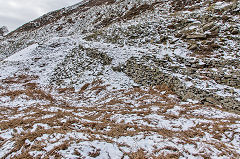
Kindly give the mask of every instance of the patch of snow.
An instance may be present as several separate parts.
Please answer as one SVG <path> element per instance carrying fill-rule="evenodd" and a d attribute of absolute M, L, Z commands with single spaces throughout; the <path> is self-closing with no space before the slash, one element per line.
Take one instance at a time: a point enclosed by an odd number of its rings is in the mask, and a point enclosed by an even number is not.
<path fill-rule="evenodd" d="M 38 47 L 38 44 L 34 44 L 32 45 L 31 45 L 28 47 L 20 51 L 5 59 L 4 61 L 25 61 L 31 58 L 30 53 Z"/>

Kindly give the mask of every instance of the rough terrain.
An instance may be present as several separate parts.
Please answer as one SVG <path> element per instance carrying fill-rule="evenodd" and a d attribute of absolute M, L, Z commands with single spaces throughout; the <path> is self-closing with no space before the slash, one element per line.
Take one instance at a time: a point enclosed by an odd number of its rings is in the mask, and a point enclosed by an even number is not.
<path fill-rule="evenodd" d="M 22 26 L 16 30 L 4 36 L 0 40 L 0 158 L 140 158 L 236 158 L 240 157 L 240 52 L 240 2 L 228 0 L 192 0 L 188 1 L 172 0 L 168 1 L 162 0 L 87 0 L 73 6 L 52 12 Z"/>

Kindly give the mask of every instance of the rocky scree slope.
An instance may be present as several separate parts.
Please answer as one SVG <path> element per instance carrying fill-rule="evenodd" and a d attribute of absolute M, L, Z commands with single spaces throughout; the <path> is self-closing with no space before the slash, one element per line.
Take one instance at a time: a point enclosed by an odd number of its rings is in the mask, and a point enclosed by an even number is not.
<path fill-rule="evenodd" d="M 48 156 L 68 158 L 79 156 L 104 158 L 109 157 L 124 157 L 136 158 L 140 155 L 145 156 L 150 154 L 162 157 L 209 157 L 239 157 L 239 116 L 235 114 L 240 112 L 240 35 L 239 1 L 229 0 L 194 0 L 186 1 L 172 0 L 168 1 L 162 0 L 87 0 L 73 6 L 52 12 L 24 25 L 0 39 L 0 51 L 1 109 L 3 121 L 0 126 L 1 134 L 1 150 L 0 157 L 7 158 L 19 156 Z M 53 136 L 55 131 L 56 142 L 52 140 Z M 17 120 L 15 124 L 11 124 L 13 120 Z M 226 110 L 235 112 L 229 114 Z M 33 124 L 27 125 L 30 120 Z M 42 146 L 39 141 L 45 142 Z M 132 150 L 136 153 L 131 156 Z M 114 122 L 120 124 L 119 128 Z M 51 148 L 51 143 L 56 145 Z M 64 127 L 64 131 L 59 130 Z"/>

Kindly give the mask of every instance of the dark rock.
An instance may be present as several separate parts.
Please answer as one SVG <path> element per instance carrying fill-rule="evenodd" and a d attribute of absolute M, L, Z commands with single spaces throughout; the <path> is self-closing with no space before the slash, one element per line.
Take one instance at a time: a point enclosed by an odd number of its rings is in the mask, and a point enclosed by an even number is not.
<path fill-rule="evenodd" d="M 211 29 L 215 26 L 214 22 L 213 22 L 206 24 L 202 27 L 203 31 L 206 31 Z"/>
<path fill-rule="evenodd" d="M 119 72 L 123 72 L 124 68 L 124 66 L 120 65 L 119 66 L 113 67 L 112 66 L 113 71 Z M 129 71 L 129 70 L 128 69 L 128 71 Z"/>
<path fill-rule="evenodd" d="M 0 28 L 0 36 L 3 36 L 9 32 L 6 26 L 4 26 Z"/>
<path fill-rule="evenodd" d="M 198 45 L 196 44 L 192 44 L 187 48 L 190 50 L 196 50 L 198 47 Z"/>
<path fill-rule="evenodd" d="M 56 31 L 59 31 L 63 29 L 63 26 L 60 26 L 56 28 Z"/>
<path fill-rule="evenodd" d="M 231 34 L 235 35 L 238 34 L 239 34 L 239 30 L 236 28 L 234 28 L 231 32 Z"/>
<path fill-rule="evenodd" d="M 168 25 L 167 28 L 170 29 L 176 29 L 176 26 L 172 24 L 170 25 Z"/>
<path fill-rule="evenodd" d="M 188 35 L 187 34 L 186 39 L 196 39 L 203 40 L 207 38 L 205 34 L 194 34 L 190 35 Z"/>

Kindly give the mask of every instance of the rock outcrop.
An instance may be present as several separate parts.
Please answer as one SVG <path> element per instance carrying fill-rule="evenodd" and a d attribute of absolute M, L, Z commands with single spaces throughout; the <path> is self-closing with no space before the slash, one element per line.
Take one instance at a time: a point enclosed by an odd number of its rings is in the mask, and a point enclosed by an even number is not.
<path fill-rule="evenodd" d="M 219 89 L 212 90 L 207 88 L 205 89 L 198 88 L 197 85 L 193 85 L 189 86 L 186 84 L 188 83 L 184 77 L 178 78 L 178 74 L 182 73 L 187 75 L 193 83 L 195 77 L 198 73 L 192 69 L 190 69 L 178 66 L 171 66 L 171 62 L 169 61 L 168 57 L 160 60 L 155 57 L 148 56 L 144 56 L 141 58 L 131 58 L 127 61 L 125 66 L 120 66 L 123 68 L 118 70 L 118 72 L 122 70 L 129 76 L 137 83 L 141 85 L 146 86 L 167 85 L 173 91 L 183 100 L 191 99 L 199 101 L 203 104 L 222 105 L 224 108 L 240 112 L 240 102 L 234 98 L 234 95 L 226 97 L 220 95 L 216 93 Z M 236 87 L 239 87 L 240 80 L 240 76 L 236 74 L 236 77 L 231 77 L 235 75 L 228 75 L 227 77 L 223 76 L 222 80 L 219 81 L 220 84 L 223 81 L 227 81 L 225 84 Z M 219 78 L 222 76 L 220 75 L 211 75 L 207 77 Z M 193 68 L 204 67 L 196 63 Z M 185 61 L 186 65 L 190 61 Z M 151 62 L 151 65 L 146 64 Z M 231 93 L 234 94 L 234 92 Z"/>
<path fill-rule="evenodd" d="M 4 36 L 5 35 L 9 32 L 7 27 L 5 26 L 4 26 L 0 28 L 0 36 Z"/>

